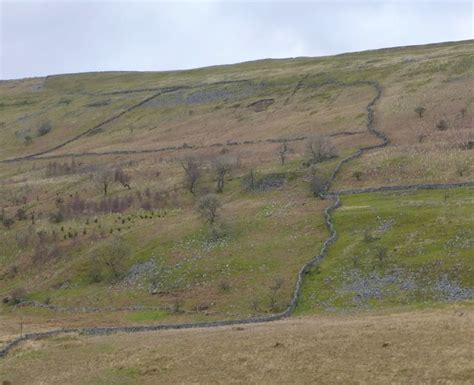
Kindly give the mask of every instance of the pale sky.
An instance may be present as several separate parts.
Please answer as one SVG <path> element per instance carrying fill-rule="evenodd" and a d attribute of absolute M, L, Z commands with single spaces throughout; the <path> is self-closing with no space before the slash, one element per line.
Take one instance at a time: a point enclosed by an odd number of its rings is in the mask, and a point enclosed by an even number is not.
<path fill-rule="evenodd" d="M 29 0 L 0 0 L 0 80 L 63 73 L 120 70 L 153 71 L 183 69 L 266 58 L 280 58 L 302 56 L 318 56 L 396 46 L 474 39 L 472 1 L 308 1 L 304 2 L 282 1 L 189 1 L 185 2 L 167 1 L 153 1 Z"/>

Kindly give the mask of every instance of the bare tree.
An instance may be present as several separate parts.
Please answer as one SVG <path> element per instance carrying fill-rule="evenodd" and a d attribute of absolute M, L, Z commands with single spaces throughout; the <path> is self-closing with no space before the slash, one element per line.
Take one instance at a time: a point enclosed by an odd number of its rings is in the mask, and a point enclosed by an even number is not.
<path fill-rule="evenodd" d="M 424 113 L 426 110 L 427 109 L 421 106 L 419 106 L 415 108 L 414 111 L 419 117 L 420 118 L 422 118 L 424 114 Z"/>
<path fill-rule="evenodd" d="M 114 175 L 108 170 L 101 170 L 96 176 L 96 182 L 99 188 L 103 191 L 105 197 L 107 195 L 109 187 L 112 183 L 114 180 Z"/>
<path fill-rule="evenodd" d="M 202 160 L 194 156 L 187 156 L 180 162 L 185 172 L 184 182 L 187 189 L 194 195 L 194 190 L 197 182 L 202 174 Z"/>
<path fill-rule="evenodd" d="M 114 177 L 114 182 L 118 182 L 118 183 L 122 184 L 122 186 L 128 189 L 131 189 L 130 182 L 131 178 L 129 174 L 125 173 L 122 168 L 118 168 L 115 170 Z"/>
<path fill-rule="evenodd" d="M 255 176 L 255 172 L 252 168 L 242 179 L 241 181 L 241 185 L 244 190 L 248 192 L 251 192 L 255 190 L 257 181 Z"/>
<path fill-rule="evenodd" d="M 281 165 L 284 165 L 288 154 L 291 152 L 291 148 L 289 146 L 287 142 L 283 142 L 278 148 L 277 151 L 278 157 L 279 155 Z"/>
<path fill-rule="evenodd" d="M 122 238 L 114 238 L 114 239 L 101 247 L 96 251 L 91 265 L 90 276 L 93 281 L 98 282 L 104 280 L 111 281 L 120 279 L 126 271 L 125 266 L 125 260 L 131 255 L 131 250 L 128 244 Z"/>
<path fill-rule="evenodd" d="M 197 204 L 196 209 L 197 212 L 204 221 L 212 226 L 218 218 L 218 212 L 221 207 L 221 204 L 217 196 L 217 195 L 210 193 L 200 198 Z"/>
<path fill-rule="evenodd" d="M 226 176 L 231 173 L 232 170 L 236 167 L 238 163 L 236 159 L 232 157 L 223 155 L 215 157 L 212 161 L 212 167 L 217 181 L 216 192 L 221 193 L 223 190 Z"/>
<path fill-rule="evenodd" d="M 332 144 L 330 140 L 326 137 L 319 135 L 314 135 L 310 137 L 309 136 L 306 146 L 307 153 L 310 158 L 310 163 L 313 164 L 319 163 L 332 158 L 336 156 L 335 148 Z"/>
<path fill-rule="evenodd" d="M 310 189 L 313 194 L 317 197 L 321 197 L 326 191 L 328 187 L 329 182 L 328 178 L 325 177 L 321 175 L 316 174 L 311 177 L 310 184 Z"/>

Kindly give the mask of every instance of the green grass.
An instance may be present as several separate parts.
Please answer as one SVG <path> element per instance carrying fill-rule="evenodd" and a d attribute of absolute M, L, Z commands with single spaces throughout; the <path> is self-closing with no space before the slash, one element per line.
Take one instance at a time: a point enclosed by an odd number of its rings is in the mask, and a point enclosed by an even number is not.
<path fill-rule="evenodd" d="M 302 297 L 298 310 L 299 314 L 347 309 L 373 308 L 404 305 L 421 306 L 439 301 L 451 300 L 450 294 L 458 290 L 474 290 L 474 262 L 472 255 L 474 232 L 474 209 L 473 188 L 446 190 L 366 194 L 342 197 L 342 206 L 334 214 L 334 221 L 339 237 L 319 267 L 306 276 Z M 443 284 L 451 287 L 442 289 Z"/>

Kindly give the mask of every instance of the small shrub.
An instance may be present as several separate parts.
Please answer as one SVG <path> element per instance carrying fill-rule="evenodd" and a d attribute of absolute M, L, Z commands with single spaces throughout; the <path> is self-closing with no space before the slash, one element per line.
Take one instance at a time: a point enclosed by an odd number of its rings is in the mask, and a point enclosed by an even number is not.
<path fill-rule="evenodd" d="M 27 294 L 26 290 L 24 288 L 20 287 L 21 288 L 16 288 L 14 289 L 10 292 L 8 297 L 9 299 L 7 303 L 11 305 L 16 305 L 26 300 Z"/>
<path fill-rule="evenodd" d="M 52 130 L 52 126 L 50 122 L 43 122 L 38 129 L 38 136 L 42 136 L 46 135 Z"/>
<path fill-rule="evenodd" d="M 61 210 L 57 210 L 59 211 L 54 212 L 49 215 L 49 218 L 50 222 L 55 223 L 60 223 L 64 221 L 64 215 Z"/>
<path fill-rule="evenodd" d="M 219 200 L 215 194 L 210 193 L 200 198 L 196 206 L 196 210 L 200 217 L 208 224 L 213 225 L 218 217 L 219 211 L 221 204 Z"/>
<path fill-rule="evenodd" d="M 353 172 L 352 176 L 358 180 L 356 181 L 360 181 L 363 175 L 363 172 L 358 170 Z"/>
<path fill-rule="evenodd" d="M 2 221 L 3 226 L 4 226 L 8 229 L 10 229 L 13 225 L 15 221 L 11 218 L 4 217 Z"/>
<path fill-rule="evenodd" d="M 225 280 L 221 280 L 218 285 L 219 290 L 223 292 L 229 292 L 231 288 L 229 281 Z"/>
<path fill-rule="evenodd" d="M 314 175 L 311 177 L 310 184 L 310 189 L 314 196 L 317 197 L 322 197 L 322 196 L 327 190 L 329 182 L 328 178 L 325 177 L 321 175 Z"/>
<path fill-rule="evenodd" d="M 383 264 L 386 260 L 388 256 L 388 252 L 387 248 L 383 246 L 379 246 L 375 251 L 376 256 L 379 261 L 379 262 Z"/>
<path fill-rule="evenodd" d="M 19 208 L 17 211 L 17 215 L 16 215 L 19 221 L 26 220 L 27 218 L 27 214 L 26 209 L 22 208 Z"/>
<path fill-rule="evenodd" d="M 131 255 L 131 250 L 128 244 L 122 238 L 116 238 L 111 241 L 103 245 L 97 249 L 93 257 L 89 272 L 89 277 L 92 282 L 99 282 L 104 280 L 111 282 L 121 279 L 126 272 L 125 261 Z"/>
<path fill-rule="evenodd" d="M 100 283 L 103 279 L 102 273 L 101 272 L 99 268 L 95 265 L 89 270 L 89 279 L 91 283 Z"/>
<path fill-rule="evenodd" d="M 467 164 L 459 164 L 456 171 L 458 176 L 461 177 L 467 175 L 469 175 L 469 165 Z"/>
<path fill-rule="evenodd" d="M 448 124 L 446 120 L 445 119 L 441 119 L 436 125 L 436 128 L 440 131 L 444 131 L 448 129 Z"/>
<path fill-rule="evenodd" d="M 172 309 L 171 307 L 172 312 L 178 314 L 178 313 L 182 313 L 185 311 L 182 309 L 183 305 L 183 301 L 180 299 L 178 298 L 174 300 L 172 304 Z"/>
<path fill-rule="evenodd" d="M 371 233 L 369 230 L 365 230 L 363 234 L 363 241 L 367 243 L 375 240 L 375 238 Z"/>
<path fill-rule="evenodd" d="M 9 278 L 13 279 L 18 274 L 19 270 L 18 266 L 16 265 L 12 265 L 8 268 L 6 276 Z"/>
<path fill-rule="evenodd" d="M 352 255 L 351 259 L 354 267 L 357 267 L 358 266 L 360 261 L 360 257 L 357 255 Z"/>

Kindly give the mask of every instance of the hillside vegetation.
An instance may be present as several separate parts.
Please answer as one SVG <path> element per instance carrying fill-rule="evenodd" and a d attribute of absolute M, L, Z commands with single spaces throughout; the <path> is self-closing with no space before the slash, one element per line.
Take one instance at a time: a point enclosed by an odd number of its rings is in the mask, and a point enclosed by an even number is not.
<path fill-rule="evenodd" d="M 416 308 L 463 301 L 467 307 L 474 293 L 474 240 L 473 171 L 474 41 L 362 52 L 329 57 L 267 60 L 185 71 L 154 73 L 87 73 L 0 82 L 0 299 L 0 341 L 5 343 L 18 336 L 20 322 L 24 332 L 35 332 L 61 328 L 214 321 L 278 314 L 286 309 L 294 295 L 296 278 L 302 266 L 318 254 L 329 235 L 324 211 L 335 203 L 336 191 L 388 186 L 443 184 L 446 189 L 347 194 L 340 197 L 341 206 L 331 213 L 337 236 L 326 256 L 305 275 L 297 314 Z M 361 156 L 339 163 L 364 147 Z"/>

